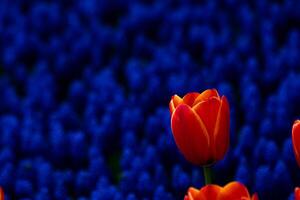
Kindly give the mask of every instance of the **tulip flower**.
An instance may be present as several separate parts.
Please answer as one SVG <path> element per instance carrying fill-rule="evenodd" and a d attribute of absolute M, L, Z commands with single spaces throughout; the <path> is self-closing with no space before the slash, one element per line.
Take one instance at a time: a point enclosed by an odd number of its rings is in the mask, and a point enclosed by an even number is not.
<path fill-rule="evenodd" d="M 293 199 L 297 200 L 300 200 L 300 188 L 298 187 L 295 188 L 295 194 L 294 192 L 295 198 Z"/>
<path fill-rule="evenodd" d="M 201 93 L 188 93 L 182 98 L 176 95 L 173 96 L 169 104 L 171 115 L 171 126 L 176 145 L 187 160 L 194 164 L 202 166 L 208 166 L 223 158 L 228 149 L 229 143 L 229 134 L 230 114 L 228 101 L 225 96 L 220 97 L 216 89 L 208 89 Z"/>
<path fill-rule="evenodd" d="M 2 188 L 0 186 L 0 200 L 4 200 L 4 193 Z"/>
<path fill-rule="evenodd" d="M 293 125 L 292 132 L 292 138 L 293 148 L 296 160 L 299 166 L 300 166 L 300 120 L 296 120 Z"/>
<path fill-rule="evenodd" d="M 255 194 L 251 197 L 246 187 L 242 184 L 238 182 L 231 182 L 229 183 L 223 187 L 216 185 L 211 184 L 205 186 L 199 190 L 195 189 L 196 188 L 191 187 L 188 189 L 188 193 L 184 198 L 184 200 L 258 200 L 258 196 L 259 195 Z"/>

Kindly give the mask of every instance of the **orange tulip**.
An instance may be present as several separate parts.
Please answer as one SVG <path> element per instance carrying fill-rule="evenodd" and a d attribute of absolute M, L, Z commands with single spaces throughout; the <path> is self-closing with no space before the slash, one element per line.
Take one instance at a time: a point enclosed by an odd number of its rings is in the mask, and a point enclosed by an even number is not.
<path fill-rule="evenodd" d="M 295 190 L 295 195 L 294 193 L 295 197 L 294 199 L 296 200 L 300 200 L 300 188 L 298 187 L 296 187 Z"/>
<path fill-rule="evenodd" d="M 293 125 L 292 132 L 292 138 L 293 148 L 296 159 L 297 162 L 300 167 L 300 120 L 296 120 Z"/>
<path fill-rule="evenodd" d="M 0 186 L 0 200 L 4 200 L 4 193 L 2 188 Z"/>
<path fill-rule="evenodd" d="M 187 160 L 197 165 L 209 165 L 223 158 L 228 149 L 229 143 L 229 132 L 230 116 L 229 105 L 226 97 L 224 96 L 220 97 L 216 89 L 208 89 L 201 93 L 188 93 L 182 98 L 176 95 L 173 96 L 169 104 L 171 115 L 171 126 L 176 145 Z"/>
<path fill-rule="evenodd" d="M 221 187 L 217 185 L 210 184 L 205 186 L 199 190 L 196 189 L 192 187 L 188 189 L 188 193 L 184 198 L 184 200 L 258 200 L 258 196 L 259 195 L 255 194 L 251 197 L 246 187 L 242 184 L 238 182 L 231 182 L 226 185 L 227 186 Z"/>

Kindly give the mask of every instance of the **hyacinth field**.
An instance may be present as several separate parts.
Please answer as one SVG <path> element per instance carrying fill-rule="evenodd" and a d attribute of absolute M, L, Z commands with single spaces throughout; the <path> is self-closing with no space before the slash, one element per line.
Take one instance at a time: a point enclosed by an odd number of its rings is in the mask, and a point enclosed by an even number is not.
<path fill-rule="evenodd" d="M 57 199 L 130 200 L 150 199 L 159 200 L 181 200 L 190 186 L 200 188 L 205 184 L 201 168 L 186 161 L 176 146 L 171 132 L 169 103 L 173 94 L 181 96 L 192 91 L 200 92 L 208 88 L 214 88 L 227 97 L 230 105 L 230 146 L 225 158 L 214 166 L 213 182 L 222 185 L 235 180 L 245 184 L 251 193 L 256 192 L 261 200 L 293 199 L 294 188 L 300 185 L 300 170 L 294 158 L 291 136 L 292 124 L 300 115 L 300 2 L 296 0 L 275 1 L 259 0 L 254 1 L 218 0 L 195 1 L 189 0 L 126 0 L 99 1 L 95 0 L 74 1 L 1 0 L 0 6 L 0 185 L 4 189 L 5 199 L 24 199 L 47 200 Z"/>

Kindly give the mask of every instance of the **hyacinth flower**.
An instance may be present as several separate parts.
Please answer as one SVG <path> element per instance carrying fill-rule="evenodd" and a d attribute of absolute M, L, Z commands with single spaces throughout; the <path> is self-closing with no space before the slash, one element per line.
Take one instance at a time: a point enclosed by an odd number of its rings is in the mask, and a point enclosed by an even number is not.
<path fill-rule="evenodd" d="M 174 139 L 177 146 L 186 159 L 192 163 L 204 167 L 205 182 L 207 184 L 211 183 L 210 171 L 209 166 L 222 159 L 227 151 L 229 144 L 229 132 L 230 116 L 229 105 L 226 97 L 224 96 L 220 97 L 216 89 L 208 89 L 201 93 L 188 93 L 182 99 L 177 95 L 173 96 L 169 104 L 169 108 L 171 113 L 171 127 Z"/>
<path fill-rule="evenodd" d="M 210 184 L 203 187 L 199 190 L 195 188 L 191 187 L 188 190 L 187 194 L 184 198 L 184 200 L 258 200 L 258 195 L 255 193 L 252 197 L 249 193 L 247 188 L 241 183 L 235 181 L 229 183 L 223 187 L 222 187 L 218 185 Z"/>

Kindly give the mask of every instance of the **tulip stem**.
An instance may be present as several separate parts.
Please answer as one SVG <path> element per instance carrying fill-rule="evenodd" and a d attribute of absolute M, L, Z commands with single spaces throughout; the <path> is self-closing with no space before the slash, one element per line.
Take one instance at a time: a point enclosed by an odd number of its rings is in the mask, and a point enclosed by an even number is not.
<path fill-rule="evenodd" d="M 205 185 L 211 184 L 212 182 L 212 172 L 210 167 L 208 166 L 204 166 L 203 169 L 205 180 Z"/>

